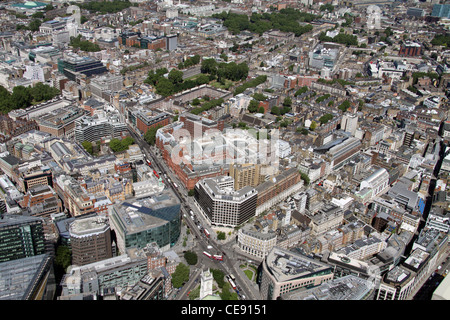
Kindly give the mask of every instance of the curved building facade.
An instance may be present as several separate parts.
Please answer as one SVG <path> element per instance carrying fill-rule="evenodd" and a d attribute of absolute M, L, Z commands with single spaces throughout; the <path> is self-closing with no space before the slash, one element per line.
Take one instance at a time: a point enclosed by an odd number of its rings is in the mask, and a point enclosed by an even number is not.
<path fill-rule="evenodd" d="M 265 300 L 275 300 L 279 299 L 281 295 L 305 288 L 311 288 L 333 279 L 333 270 L 331 266 L 309 258 L 303 255 L 294 253 L 279 247 L 274 247 L 264 260 L 262 264 L 262 273 L 260 289 L 261 298 Z"/>
<path fill-rule="evenodd" d="M 126 123 L 121 120 L 118 114 L 114 114 L 100 113 L 93 116 L 84 116 L 76 120 L 75 133 L 75 137 L 76 141 L 81 142 L 88 141 L 92 142 L 101 140 L 103 138 L 119 138 L 127 133 L 128 129 Z"/>

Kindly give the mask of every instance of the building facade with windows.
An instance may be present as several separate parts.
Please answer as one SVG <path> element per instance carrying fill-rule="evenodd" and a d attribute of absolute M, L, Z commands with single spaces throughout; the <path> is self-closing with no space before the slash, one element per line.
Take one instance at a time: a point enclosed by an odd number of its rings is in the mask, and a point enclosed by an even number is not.
<path fill-rule="evenodd" d="M 126 123 L 121 118 L 119 114 L 113 113 L 102 112 L 91 116 L 86 115 L 76 120 L 75 133 L 75 140 L 81 143 L 85 141 L 95 142 L 104 139 L 122 138 L 128 134 L 128 129 Z"/>
<path fill-rule="evenodd" d="M 43 220 L 41 218 L 18 215 L 5 215 L 0 220 L 0 263 L 3 262 L 25 258 L 40 255 L 45 253 L 45 244 Z"/>
<path fill-rule="evenodd" d="M 297 254 L 288 250 L 278 247 L 274 247 L 264 260 L 262 264 L 262 272 L 260 290 L 261 298 L 265 300 L 276 300 L 281 296 L 290 292 L 304 288 L 311 288 L 334 279 L 333 268 L 326 264 L 312 259 L 301 254 Z"/>
<path fill-rule="evenodd" d="M 206 178 L 201 180 L 195 185 L 194 192 L 195 199 L 205 215 L 212 225 L 235 227 L 242 224 L 255 215 L 257 198 L 257 192 L 254 188 L 247 186 L 239 190 L 234 190 L 234 178 L 228 176 L 213 178 Z"/>
<path fill-rule="evenodd" d="M 172 190 L 167 189 L 160 193 L 154 194 L 149 197 L 139 199 L 133 198 L 109 207 L 109 211 L 110 225 L 115 234 L 119 251 L 124 252 L 130 248 L 144 248 L 149 243 L 155 242 L 162 250 L 169 248 L 175 244 L 180 236 L 181 228 L 181 206 L 180 202 Z"/>
<path fill-rule="evenodd" d="M 107 259 L 112 257 L 112 252 L 111 233 L 109 223 L 107 218 L 99 216 L 93 216 L 91 217 L 75 219 L 69 226 L 70 240 L 72 251 L 72 264 L 80 266 Z"/>

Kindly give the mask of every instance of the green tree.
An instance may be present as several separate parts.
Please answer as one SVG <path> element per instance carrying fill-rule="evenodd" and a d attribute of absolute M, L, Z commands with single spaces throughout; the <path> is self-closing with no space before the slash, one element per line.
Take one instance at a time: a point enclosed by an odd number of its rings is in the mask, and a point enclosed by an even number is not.
<path fill-rule="evenodd" d="M 120 140 L 116 138 L 114 138 L 110 140 L 109 145 L 110 149 L 114 152 L 120 152 L 126 150 L 126 149 L 122 144 Z"/>
<path fill-rule="evenodd" d="M 198 260 L 197 254 L 195 252 L 189 251 L 187 251 L 184 253 L 184 257 L 186 261 L 189 265 L 193 265 L 197 264 Z"/>
<path fill-rule="evenodd" d="M 210 269 L 210 270 L 213 275 L 213 277 L 219 288 L 221 288 L 223 287 L 225 283 L 224 279 L 225 275 L 223 271 L 219 269 Z"/>
<path fill-rule="evenodd" d="M 261 101 L 265 101 L 267 98 L 268 97 L 261 93 L 255 93 L 251 96 L 256 100 Z"/>
<path fill-rule="evenodd" d="M 57 248 L 55 258 L 55 266 L 60 269 L 66 271 L 67 269 L 71 264 L 72 256 L 71 258 L 71 253 L 69 247 L 63 245 L 59 245 Z"/>
<path fill-rule="evenodd" d="M 333 115 L 328 113 L 329 114 L 326 114 L 320 117 L 319 120 L 321 124 L 324 124 L 331 120 L 333 117 Z"/>
<path fill-rule="evenodd" d="M 41 24 L 41 20 L 37 19 L 32 20 L 29 24 L 28 27 L 28 29 L 31 31 L 39 31 L 39 28 Z"/>
<path fill-rule="evenodd" d="M 172 275 L 172 283 L 175 288 L 179 288 L 183 286 L 183 284 L 189 280 L 189 267 L 182 263 L 180 263 L 176 268 L 175 272 Z"/>
<path fill-rule="evenodd" d="M 306 186 L 309 185 L 310 181 L 310 179 L 308 175 L 306 173 L 300 172 L 301 178 L 304 182 Z"/>
<path fill-rule="evenodd" d="M 258 76 L 255 78 L 246 82 L 240 86 L 235 89 L 234 94 L 235 95 L 239 94 L 243 92 L 248 88 L 255 87 L 267 81 L 267 76 L 265 75 L 260 75 L 262 76 Z"/>
<path fill-rule="evenodd" d="M 29 91 L 32 97 L 34 102 L 36 103 L 53 99 L 56 96 L 60 94 L 60 90 L 54 87 L 52 87 L 46 84 L 39 82 L 34 87 L 28 88 Z"/>
<path fill-rule="evenodd" d="M 295 92 L 294 96 L 296 97 L 302 94 L 307 92 L 308 91 L 308 87 L 306 86 L 304 86 L 302 87 Z"/>
<path fill-rule="evenodd" d="M 88 2 L 81 4 L 79 4 L 80 8 L 88 10 L 92 12 L 100 12 L 101 14 L 112 13 L 116 13 L 121 11 L 127 8 L 132 6 L 132 3 L 127 0 L 113 0 L 111 1 L 96 1 Z"/>
<path fill-rule="evenodd" d="M 165 97 L 172 95 L 175 91 L 175 87 L 173 83 L 168 79 L 164 78 L 160 78 L 157 84 L 156 85 L 156 92 L 162 96 Z"/>
<path fill-rule="evenodd" d="M 270 113 L 271 111 L 271 115 L 272 114 L 279 116 L 281 114 L 280 109 L 279 107 L 275 106 L 274 105 L 271 109 Z"/>
<path fill-rule="evenodd" d="M 254 113 L 258 111 L 259 103 L 259 102 L 253 99 L 252 99 L 249 104 L 248 106 L 248 110 L 250 113 Z"/>
<path fill-rule="evenodd" d="M 93 153 L 93 146 L 91 142 L 89 141 L 84 141 L 82 144 L 83 148 L 90 154 L 92 155 Z"/>
<path fill-rule="evenodd" d="M 298 132 L 304 135 L 308 135 L 309 131 L 308 129 L 299 127 L 296 129 L 296 132 Z"/>
<path fill-rule="evenodd" d="M 31 15 L 33 16 L 30 17 L 38 19 L 43 19 L 44 17 L 44 13 L 42 12 L 37 12 Z"/>
<path fill-rule="evenodd" d="M 224 240 L 226 239 L 226 235 L 225 232 L 223 232 L 219 231 L 217 234 L 217 239 L 220 240 Z"/>
<path fill-rule="evenodd" d="M 124 138 L 121 141 L 122 145 L 126 147 L 128 150 L 128 147 L 134 143 L 134 139 L 132 137 L 128 136 Z"/>
<path fill-rule="evenodd" d="M 209 59 L 203 59 L 202 62 L 201 67 L 201 71 L 202 73 L 215 74 L 217 71 L 217 62 L 215 61 L 216 60 L 211 58 Z"/>
<path fill-rule="evenodd" d="M 227 282 L 226 281 L 223 287 L 222 286 L 222 291 L 220 295 L 221 299 L 224 300 L 238 300 L 238 298 L 237 293 L 233 291 L 234 292 L 229 291 L 232 289 L 230 284 Z"/>
<path fill-rule="evenodd" d="M 200 294 L 200 289 L 201 285 L 198 285 L 197 287 L 192 290 L 191 291 L 189 294 L 189 299 L 191 300 L 195 300 L 199 298 Z"/>
<path fill-rule="evenodd" d="M 182 83 L 183 81 L 183 72 L 179 70 L 175 69 L 173 69 L 169 72 L 168 77 L 168 79 L 174 84 Z"/>
<path fill-rule="evenodd" d="M 200 85 L 209 83 L 209 81 L 210 81 L 208 76 L 204 74 L 202 74 L 198 76 L 195 80 L 196 85 Z"/>
<path fill-rule="evenodd" d="M 349 100 L 346 100 L 342 102 L 338 107 L 338 109 L 339 109 L 343 112 L 347 111 L 350 106 L 350 104 Z"/>
<path fill-rule="evenodd" d="M 159 124 L 158 126 L 149 128 L 145 133 L 144 136 L 144 140 L 151 145 L 154 145 L 156 140 L 156 133 L 159 128 L 161 128 L 161 126 Z"/>
<path fill-rule="evenodd" d="M 25 87 L 20 85 L 13 88 L 11 102 L 14 109 L 23 108 L 30 106 L 33 99 L 29 89 Z"/>
<path fill-rule="evenodd" d="M 291 107 L 292 105 L 292 99 L 288 96 L 286 97 L 285 98 L 283 102 L 283 106 Z"/>

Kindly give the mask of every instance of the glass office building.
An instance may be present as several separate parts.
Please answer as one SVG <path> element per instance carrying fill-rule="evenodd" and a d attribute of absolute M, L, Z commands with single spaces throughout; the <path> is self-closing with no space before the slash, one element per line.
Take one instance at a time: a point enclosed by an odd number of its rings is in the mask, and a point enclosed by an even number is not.
<path fill-rule="evenodd" d="M 109 210 L 110 223 L 111 227 L 115 234 L 117 241 L 117 245 L 121 253 L 125 253 L 128 248 L 143 248 L 149 243 L 156 242 L 160 248 L 169 248 L 177 242 L 180 235 L 181 225 L 181 206 L 180 202 L 171 189 L 165 189 L 161 193 L 155 194 L 149 197 L 140 199 L 133 199 L 111 206 Z"/>
<path fill-rule="evenodd" d="M 106 67 L 102 63 L 102 62 L 93 58 L 89 57 L 70 56 L 63 59 L 58 59 L 58 71 L 63 74 L 69 79 L 76 82 L 76 77 L 78 73 L 84 74 L 88 77 L 95 75 L 106 73 L 108 71 Z"/>
<path fill-rule="evenodd" d="M 0 219 L 0 262 L 4 262 L 39 255 L 45 253 L 45 243 L 43 227 L 43 220 L 40 218 L 28 216 L 13 215 L 6 215 Z"/>

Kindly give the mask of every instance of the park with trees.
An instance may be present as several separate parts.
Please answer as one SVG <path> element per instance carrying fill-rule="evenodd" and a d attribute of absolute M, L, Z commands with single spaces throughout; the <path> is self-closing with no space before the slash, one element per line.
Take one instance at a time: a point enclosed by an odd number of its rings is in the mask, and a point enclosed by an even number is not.
<path fill-rule="evenodd" d="M 13 89 L 11 94 L 7 89 L 0 85 L 0 111 L 2 114 L 6 114 L 12 110 L 26 108 L 36 104 L 50 100 L 60 94 L 60 90 L 43 83 L 39 82 L 34 87 L 16 86 Z"/>
<path fill-rule="evenodd" d="M 231 12 L 224 12 L 212 15 L 214 17 L 222 20 L 225 27 L 233 34 L 238 34 L 242 31 L 247 30 L 261 35 L 270 30 L 279 30 L 283 32 L 293 32 L 297 37 L 312 30 L 313 28 L 311 24 L 307 23 L 313 21 L 317 16 L 291 8 L 286 8 L 276 12 L 254 13 L 250 16 L 243 14 L 239 14 Z"/>

